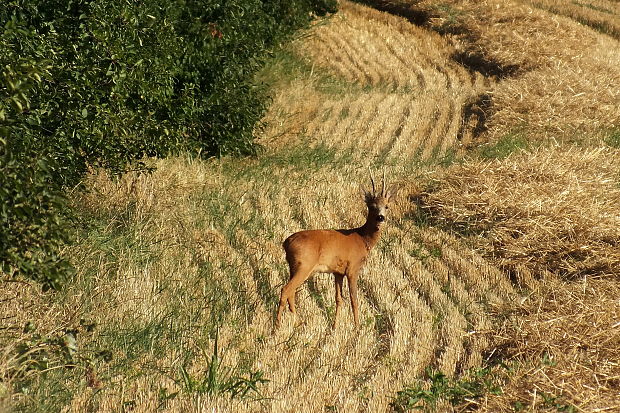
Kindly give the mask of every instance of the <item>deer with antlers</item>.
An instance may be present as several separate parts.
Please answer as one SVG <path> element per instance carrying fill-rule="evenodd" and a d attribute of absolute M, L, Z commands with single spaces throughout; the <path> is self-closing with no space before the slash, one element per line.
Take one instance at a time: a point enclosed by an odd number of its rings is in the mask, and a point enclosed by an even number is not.
<path fill-rule="evenodd" d="M 346 276 L 348 285 L 355 325 L 359 326 L 359 316 L 357 292 L 358 277 L 371 249 L 378 241 L 382 227 L 386 219 L 389 201 L 395 189 L 394 185 L 387 190 L 384 171 L 381 192 L 377 194 L 373 177 L 370 173 L 372 192 L 363 191 L 368 211 L 366 222 L 361 227 L 350 229 L 328 230 L 308 230 L 295 233 L 288 237 L 283 244 L 290 270 L 290 280 L 282 289 L 276 320 L 276 328 L 280 327 L 283 311 L 287 304 L 290 311 L 296 313 L 295 299 L 296 291 L 310 276 L 317 272 L 332 273 L 335 277 L 335 295 L 336 305 L 333 328 L 335 328 L 339 312 L 343 299 L 343 281 Z"/>

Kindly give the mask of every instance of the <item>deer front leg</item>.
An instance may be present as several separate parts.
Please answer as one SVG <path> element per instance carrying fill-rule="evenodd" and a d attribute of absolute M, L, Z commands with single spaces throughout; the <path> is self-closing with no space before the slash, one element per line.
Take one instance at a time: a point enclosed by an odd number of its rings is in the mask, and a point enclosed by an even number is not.
<path fill-rule="evenodd" d="M 335 274 L 335 299 L 336 303 L 334 319 L 333 327 L 331 328 L 335 329 L 340 308 L 342 304 L 343 298 L 342 298 L 344 274 Z"/>
<path fill-rule="evenodd" d="M 348 283 L 350 295 L 352 310 L 353 310 L 354 322 L 356 326 L 359 326 L 359 316 L 358 301 L 357 290 L 358 292 L 357 284 L 358 278 L 356 272 L 347 276 Z"/>

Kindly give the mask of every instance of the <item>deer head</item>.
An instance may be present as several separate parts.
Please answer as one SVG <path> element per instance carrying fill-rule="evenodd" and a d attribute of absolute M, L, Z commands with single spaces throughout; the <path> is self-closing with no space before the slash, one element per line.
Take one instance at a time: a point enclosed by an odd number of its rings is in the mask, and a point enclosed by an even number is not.
<path fill-rule="evenodd" d="M 393 185 L 386 190 L 385 170 L 383 173 L 383 177 L 381 187 L 381 191 L 377 193 L 374 177 L 371 171 L 369 169 L 372 189 L 372 192 L 364 191 L 365 202 L 368 208 L 367 223 L 378 230 L 386 219 L 389 206 L 388 205 L 394 191 Z"/>

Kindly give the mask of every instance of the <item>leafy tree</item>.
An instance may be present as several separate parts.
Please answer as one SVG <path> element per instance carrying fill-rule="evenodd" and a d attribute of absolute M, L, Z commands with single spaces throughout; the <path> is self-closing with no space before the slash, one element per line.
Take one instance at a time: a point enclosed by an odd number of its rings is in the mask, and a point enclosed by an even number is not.
<path fill-rule="evenodd" d="M 1 222 L 0 261 L 4 272 L 13 275 L 19 273 L 40 281 L 47 287 L 58 287 L 69 267 L 59 255 L 60 246 L 69 239 L 67 204 L 63 195 L 65 188 L 77 186 L 90 167 L 104 167 L 116 175 L 130 168 L 142 168 L 141 158 L 154 156 L 163 157 L 183 151 L 191 151 L 205 156 L 252 155 L 258 150 L 252 138 L 267 105 L 266 90 L 253 82 L 254 75 L 278 43 L 309 22 L 311 16 L 335 11 L 335 0 L 152 0 L 139 2 L 79 0 L 7 0 L 0 9 L 0 181 Z"/>

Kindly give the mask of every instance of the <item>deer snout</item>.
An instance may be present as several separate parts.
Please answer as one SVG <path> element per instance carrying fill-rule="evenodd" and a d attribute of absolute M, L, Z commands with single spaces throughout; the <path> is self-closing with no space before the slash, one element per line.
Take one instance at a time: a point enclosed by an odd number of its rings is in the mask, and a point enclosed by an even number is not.
<path fill-rule="evenodd" d="M 385 216 L 381 214 L 380 213 L 377 217 L 377 221 L 380 222 L 386 221 L 385 220 Z"/>

